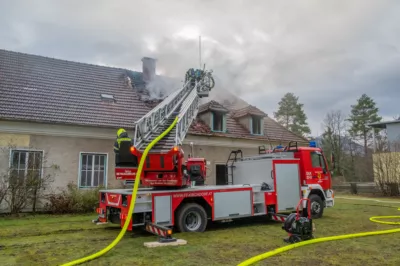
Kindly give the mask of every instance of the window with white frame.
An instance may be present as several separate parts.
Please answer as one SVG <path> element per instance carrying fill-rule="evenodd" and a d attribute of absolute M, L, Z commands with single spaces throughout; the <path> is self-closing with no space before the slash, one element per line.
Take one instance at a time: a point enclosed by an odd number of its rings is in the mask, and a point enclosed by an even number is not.
<path fill-rule="evenodd" d="M 13 149 L 11 150 L 10 163 L 10 172 L 11 182 L 16 182 L 17 180 L 22 181 L 26 180 L 27 178 L 36 179 L 40 179 L 42 176 L 43 151 Z"/>
<path fill-rule="evenodd" d="M 107 181 L 107 154 L 81 153 L 80 158 L 80 177 L 79 184 L 80 188 L 87 188 L 94 187 L 105 186 Z"/>

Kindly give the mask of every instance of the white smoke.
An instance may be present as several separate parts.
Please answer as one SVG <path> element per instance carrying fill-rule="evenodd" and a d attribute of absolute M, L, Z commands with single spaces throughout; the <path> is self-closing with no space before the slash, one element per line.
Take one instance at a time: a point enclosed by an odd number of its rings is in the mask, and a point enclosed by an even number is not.
<path fill-rule="evenodd" d="M 224 83 L 222 83 L 220 78 L 216 75 L 214 75 L 215 85 L 215 86 L 210 92 L 209 96 L 201 99 L 199 104 L 204 104 L 212 100 L 217 102 L 225 107 L 229 109 L 238 109 L 243 108 L 249 105 L 249 104 L 245 101 L 238 95 L 236 95 L 230 91 L 230 86 L 226 87 L 225 88 Z"/>
<path fill-rule="evenodd" d="M 142 95 L 142 100 L 147 101 L 160 101 L 176 90 L 183 86 L 183 82 L 177 78 L 173 78 L 162 76 L 155 76 L 155 78 L 147 83 L 145 88 L 144 95 Z M 218 84 L 220 80 L 215 76 L 215 87 L 211 91 L 208 97 L 200 98 L 200 104 L 204 104 L 212 100 L 217 102 L 228 108 L 233 109 L 239 109 L 250 105 L 245 101 L 228 90 L 222 87 L 221 84 Z"/>
<path fill-rule="evenodd" d="M 174 91 L 178 89 L 182 86 L 182 83 L 181 83 L 175 79 L 168 78 L 166 77 L 156 76 L 154 79 L 147 83 L 146 84 L 146 92 L 148 99 L 146 100 L 153 101 L 162 100 Z"/>

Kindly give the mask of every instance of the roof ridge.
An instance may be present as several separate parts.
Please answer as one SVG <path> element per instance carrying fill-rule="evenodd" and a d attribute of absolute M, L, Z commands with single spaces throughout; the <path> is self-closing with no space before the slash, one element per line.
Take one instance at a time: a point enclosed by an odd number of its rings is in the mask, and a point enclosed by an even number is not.
<path fill-rule="evenodd" d="M 0 52 L 2 51 L 7 53 L 11 53 L 40 58 L 57 61 L 61 61 L 69 63 L 75 63 L 73 64 L 92 66 L 106 68 L 118 70 L 132 71 L 134 72 L 143 73 L 138 71 L 129 69 L 128 68 L 124 68 L 112 66 L 105 66 L 97 64 L 82 62 L 64 59 L 53 57 L 36 54 L 34 54 L 23 52 L 8 50 L 0 48 Z"/>
<path fill-rule="evenodd" d="M 268 114 L 259 108 L 253 105 L 249 104 L 247 106 L 233 110 L 232 113 L 234 113 L 235 118 L 243 117 L 243 116 L 247 115 L 264 116 L 262 117 L 268 116 Z"/>
<path fill-rule="evenodd" d="M 228 110 L 229 110 L 228 108 L 221 103 L 215 100 L 211 100 L 207 102 L 200 105 L 201 106 L 209 106 L 213 103 L 215 103 Z"/>

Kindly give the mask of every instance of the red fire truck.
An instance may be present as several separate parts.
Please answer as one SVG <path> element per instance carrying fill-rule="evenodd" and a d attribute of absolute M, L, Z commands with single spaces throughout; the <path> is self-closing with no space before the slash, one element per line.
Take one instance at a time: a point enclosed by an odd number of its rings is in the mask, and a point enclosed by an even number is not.
<path fill-rule="evenodd" d="M 300 199 L 307 198 L 311 200 L 311 210 L 313 218 L 320 218 L 323 214 L 324 207 L 334 207 L 334 196 L 331 186 L 331 176 L 326 159 L 321 149 L 311 142 L 309 147 L 299 147 L 296 141 L 285 147 L 277 147 L 269 152 L 263 147 L 259 147 L 258 156 L 244 157 L 241 150 L 232 151 L 227 160 L 226 185 L 205 185 L 206 173 L 206 158 L 189 158 L 185 161 L 181 144 L 190 125 L 197 114 L 199 103 L 199 97 L 206 97 L 214 84 L 210 72 L 202 70 L 189 70 L 186 76 L 185 85 L 175 93 L 170 95 L 155 108 L 137 122 L 133 143 L 121 143 L 120 152 L 116 158 L 116 178 L 130 185 L 135 179 L 138 165 L 145 147 L 170 125 L 174 118 L 178 116 L 178 122 L 172 131 L 153 147 L 146 159 L 141 177 L 141 184 L 146 187 L 139 188 L 132 218 L 129 224 L 128 230 L 138 226 L 146 226 L 147 230 L 154 233 L 160 228 L 176 227 L 180 232 L 203 232 L 210 221 L 234 220 L 245 217 L 264 216 L 269 219 L 285 221 L 279 214 L 294 212 Z M 116 223 L 123 226 L 126 220 L 133 189 L 110 189 L 100 191 L 97 223 Z M 158 235 L 163 234 L 159 229 Z M 307 208 L 304 202 L 303 208 Z"/>

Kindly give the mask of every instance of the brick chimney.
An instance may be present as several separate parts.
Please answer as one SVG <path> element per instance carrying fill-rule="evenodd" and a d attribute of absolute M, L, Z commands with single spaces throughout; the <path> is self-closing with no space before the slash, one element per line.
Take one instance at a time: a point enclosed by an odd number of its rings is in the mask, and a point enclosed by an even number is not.
<path fill-rule="evenodd" d="M 142 65 L 143 81 L 147 83 L 153 80 L 155 80 L 154 79 L 156 75 L 156 59 L 151 58 L 147 57 L 143 57 L 142 60 Z"/>

